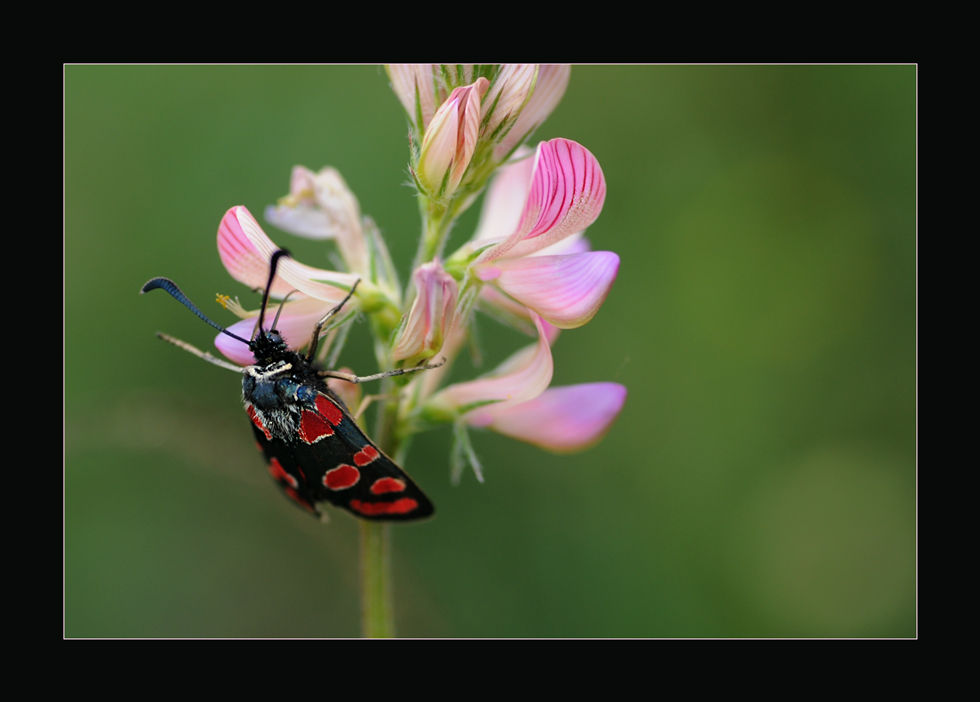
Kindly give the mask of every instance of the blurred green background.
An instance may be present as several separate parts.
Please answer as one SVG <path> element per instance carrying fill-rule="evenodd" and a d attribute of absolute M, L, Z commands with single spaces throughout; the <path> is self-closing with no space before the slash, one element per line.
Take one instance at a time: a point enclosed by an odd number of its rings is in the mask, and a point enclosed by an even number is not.
<path fill-rule="evenodd" d="M 915 636 L 916 628 L 916 67 L 591 66 L 574 68 L 566 97 L 536 137 L 575 139 L 596 154 L 608 182 L 605 209 L 588 234 L 595 248 L 619 252 L 623 265 L 607 303 L 590 325 L 563 333 L 555 347 L 555 385 L 614 380 L 630 389 L 624 411 L 602 444 L 576 456 L 556 456 L 488 432 L 474 436 L 487 476 L 482 486 L 468 472 L 459 487 L 449 485 L 449 430 L 417 436 L 405 467 L 437 504 L 434 521 L 394 528 L 395 592 L 399 635 L 480 637 Z M 254 308 L 258 298 L 230 279 L 218 259 L 214 235 L 226 209 L 244 203 L 256 216 L 287 191 L 291 166 L 336 166 L 384 233 L 403 275 L 407 275 L 420 224 L 407 177 L 407 123 L 381 69 L 374 67 L 67 67 L 65 71 L 65 630 L 66 636 L 357 636 L 359 632 L 357 528 L 344 512 L 323 526 L 287 502 L 269 479 L 241 405 L 239 379 L 155 339 L 158 329 L 208 349 L 215 333 L 166 295 L 138 296 L 146 279 L 165 274 L 218 321 L 234 321 L 213 302 L 215 292 L 239 295 Z M 305 263 L 330 268 L 325 247 L 269 228 L 268 233 Z M 526 341 L 481 320 L 489 367 Z M 363 373 L 375 371 L 366 326 L 356 329 L 341 361 Z M 455 243 L 470 236 L 478 207 L 457 228 Z"/>

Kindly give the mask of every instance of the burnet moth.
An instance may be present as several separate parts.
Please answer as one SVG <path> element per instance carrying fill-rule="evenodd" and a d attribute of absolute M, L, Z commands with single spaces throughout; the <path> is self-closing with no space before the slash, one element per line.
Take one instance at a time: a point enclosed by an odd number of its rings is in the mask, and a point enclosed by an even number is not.
<path fill-rule="evenodd" d="M 435 507 L 417 485 L 363 433 L 340 398 L 328 388 L 325 378 L 332 377 L 356 383 L 436 367 L 437 363 L 361 377 L 320 368 L 314 360 L 321 330 L 328 320 L 338 313 L 354 294 L 357 282 L 341 303 L 329 311 L 314 327 L 306 356 L 289 349 L 276 327 L 278 312 L 270 330 L 263 330 L 263 322 L 279 258 L 290 255 L 283 249 L 273 254 L 258 321 L 250 341 L 233 334 L 205 316 L 170 279 L 159 277 L 146 282 L 140 293 L 162 288 L 215 329 L 248 345 L 257 362 L 243 368 L 160 332 L 157 336 L 213 364 L 242 374 L 242 398 L 259 447 L 267 461 L 270 474 L 292 501 L 315 515 L 324 515 L 319 503 L 328 502 L 365 520 L 408 521 L 430 517 Z"/>

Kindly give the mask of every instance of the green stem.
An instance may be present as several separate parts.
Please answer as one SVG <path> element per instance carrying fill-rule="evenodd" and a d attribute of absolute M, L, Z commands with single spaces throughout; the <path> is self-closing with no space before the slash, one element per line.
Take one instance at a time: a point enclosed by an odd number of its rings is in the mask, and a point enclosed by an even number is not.
<path fill-rule="evenodd" d="M 388 523 L 359 520 L 360 528 L 361 590 L 362 616 L 362 637 L 367 638 L 394 638 L 395 634 L 391 568 L 391 529 Z M 393 456 L 397 453 L 399 442 L 395 427 L 398 410 L 398 394 L 389 377 L 383 383 L 381 391 L 388 399 L 384 400 L 379 410 L 378 427 L 375 437 L 377 444 L 386 454 Z M 387 361 L 386 355 L 379 346 L 375 351 Z"/>
<path fill-rule="evenodd" d="M 362 637 L 367 638 L 391 638 L 395 637 L 394 618 L 390 571 L 390 527 L 387 523 L 360 520 L 361 595 L 362 601 Z"/>

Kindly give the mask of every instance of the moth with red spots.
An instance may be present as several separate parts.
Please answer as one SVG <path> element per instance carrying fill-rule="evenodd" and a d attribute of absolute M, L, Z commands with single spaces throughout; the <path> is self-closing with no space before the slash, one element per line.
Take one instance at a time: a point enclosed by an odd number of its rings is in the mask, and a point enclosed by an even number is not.
<path fill-rule="evenodd" d="M 263 320 L 277 263 L 287 252 L 280 250 L 272 256 L 270 275 L 256 329 L 251 341 L 238 337 L 207 318 L 168 278 L 153 278 L 142 287 L 141 294 L 158 288 L 166 291 L 214 328 L 247 344 L 258 362 L 245 368 L 220 359 L 175 338 L 159 333 L 159 337 L 216 365 L 242 373 L 242 398 L 260 450 L 269 464 L 269 472 L 290 499 L 313 514 L 322 515 L 320 503 L 328 502 L 366 520 L 407 521 L 430 517 L 435 508 L 418 486 L 361 431 L 341 399 L 327 387 L 326 378 L 331 376 L 355 383 L 435 367 L 426 365 L 363 377 L 320 369 L 314 360 L 321 328 L 355 294 L 356 282 L 347 297 L 315 325 L 306 355 L 290 350 L 273 323 L 271 330 L 263 331 Z"/>

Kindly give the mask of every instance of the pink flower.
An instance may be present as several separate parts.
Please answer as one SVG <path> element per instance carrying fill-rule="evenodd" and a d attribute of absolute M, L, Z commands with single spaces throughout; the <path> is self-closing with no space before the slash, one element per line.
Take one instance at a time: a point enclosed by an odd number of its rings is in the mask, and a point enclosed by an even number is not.
<path fill-rule="evenodd" d="M 555 139 L 539 144 L 533 158 L 527 158 L 502 169 L 488 191 L 478 231 L 465 250 L 475 252 L 486 247 L 475 260 L 471 271 L 482 281 L 491 282 L 501 291 L 540 315 L 559 328 L 573 328 L 583 325 L 593 317 L 608 294 L 618 272 L 619 257 L 611 252 L 593 252 L 585 250 L 571 238 L 593 223 L 601 211 L 605 196 L 605 181 L 597 160 L 587 149 L 570 140 Z"/>
<path fill-rule="evenodd" d="M 553 373 L 553 363 L 549 344 L 539 317 L 532 315 L 538 331 L 538 342 L 518 351 L 493 371 L 475 380 L 453 384 L 435 394 L 426 404 L 426 411 L 447 418 L 463 415 L 475 408 L 492 403 L 518 403 L 533 399 L 543 392 L 550 384 Z"/>
<path fill-rule="evenodd" d="M 359 203 L 338 171 L 330 167 L 325 167 L 317 174 L 302 166 L 295 166 L 292 172 L 289 195 L 281 199 L 278 205 L 268 207 L 265 214 L 267 221 L 287 232 L 310 239 L 334 239 L 349 271 L 364 274 L 368 271 L 368 255 L 365 243 Z"/>
<path fill-rule="evenodd" d="M 276 325 L 291 348 L 300 348 L 310 341 L 309 335 L 315 323 L 330 309 L 338 304 L 345 296 L 359 276 L 353 274 L 322 270 L 307 266 L 287 257 L 280 260 L 270 296 L 281 299 L 294 290 L 300 293 L 292 295 Z M 234 279 L 253 289 L 265 287 L 267 280 L 271 255 L 281 247 L 275 245 L 244 206 L 237 206 L 230 209 L 222 219 L 217 236 L 219 254 L 224 265 Z M 245 344 L 224 334 L 218 334 L 215 346 L 229 359 L 242 364 L 253 364 L 255 359 Z M 229 327 L 229 331 L 247 339 L 252 337 L 256 319 L 250 318 Z M 355 310 L 359 300 L 363 306 L 362 289 L 369 297 L 374 289 L 367 281 L 361 281 L 356 297 L 349 303 Z M 270 327 L 275 314 L 266 315 L 266 322 Z"/>
<path fill-rule="evenodd" d="M 538 342 L 517 352 L 492 372 L 476 380 L 454 384 L 439 392 L 426 403 L 424 411 L 428 418 L 445 421 L 454 416 L 472 427 L 489 429 L 558 453 L 580 451 L 599 441 L 608 430 L 624 405 L 627 390 L 617 383 L 598 383 L 549 388 L 553 372 L 553 361 L 543 322 L 536 314 L 530 313 L 539 333 Z"/>

